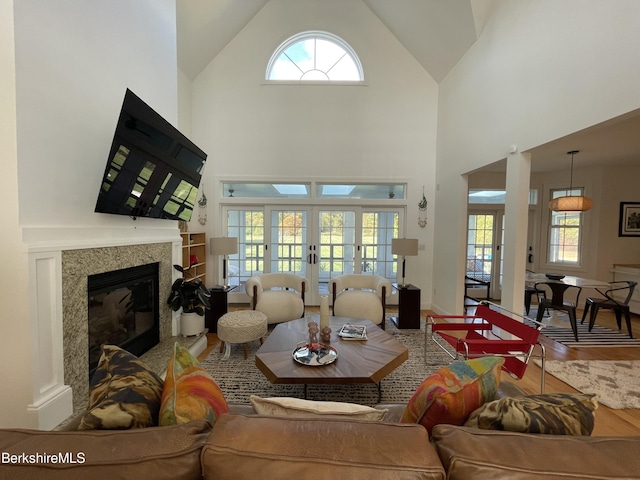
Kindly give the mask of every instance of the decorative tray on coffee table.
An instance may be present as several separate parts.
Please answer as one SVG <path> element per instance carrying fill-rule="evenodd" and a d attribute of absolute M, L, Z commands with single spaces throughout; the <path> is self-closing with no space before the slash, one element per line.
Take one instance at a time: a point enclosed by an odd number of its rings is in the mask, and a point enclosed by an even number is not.
<path fill-rule="evenodd" d="M 307 342 L 301 342 L 293 352 L 292 354 L 294 361 L 303 365 L 316 367 L 319 366 L 326 366 L 336 361 L 338 357 L 338 352 L 333 346 L 319 343 L 308 344 Z"/>

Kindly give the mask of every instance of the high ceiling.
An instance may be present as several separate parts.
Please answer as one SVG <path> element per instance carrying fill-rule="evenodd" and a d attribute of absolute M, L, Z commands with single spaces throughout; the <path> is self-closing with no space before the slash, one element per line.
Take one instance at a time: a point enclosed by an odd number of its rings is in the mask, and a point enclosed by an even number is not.
<path fill-rule="evenodd" d="M 361 0 L 369 8 L 436 81 L 440 82 L 475 42 L 491 13 L 496 0 Z M 194 79 L 224 48 L 270 0 L 177 0 L 178 65 L 189 79 Z M 568 163 L 566 152 L 572 150 L 581 150 L 575 161 L 575 168 L 597 165 L 640 165 L 640 112 L 633 112 L 624 116 L 532 149 L 532 172 L 545 172 L 566 170 Z M 505 172 L 506 162 L 500 161 L 482 169 L 483 172 Z"/>
<path fill-rule="evenodd" d="M 536 147 L 527 152 L 531 154 L 532 162 L 532 173 L 540 173 L 562 171 L 568 172 L 570 165 L 570 157 L 567 152 L 575 150 L 579 151 L 574 160 L 574 169 L 599 166 L 640 166 L 640 111 L 634 111 L 629 113 L 583 130 Z M 481 169 L 482 172 L 506 172 L 506 161 L 502 160 Z"/>
<path fill-rule="evenodd" d="M 494 0 L 362 0 L 436 81 L 440 82 L 476 40 L 491 10 Z M 190 79 L 194 79 L 215 57 L 270 0 L 177 0 L 178 63 L 180 68 Z"/>

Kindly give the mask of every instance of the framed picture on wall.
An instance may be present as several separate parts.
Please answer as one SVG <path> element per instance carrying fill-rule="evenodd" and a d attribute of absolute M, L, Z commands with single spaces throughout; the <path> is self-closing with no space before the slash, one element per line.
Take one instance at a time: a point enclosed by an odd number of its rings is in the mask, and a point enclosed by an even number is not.
<path fill-rule="evenodd" d="M 640 202 L 621 202 L 620 205 L 619 232 L 619 236 L 635 236 L 640 237 Z"/>

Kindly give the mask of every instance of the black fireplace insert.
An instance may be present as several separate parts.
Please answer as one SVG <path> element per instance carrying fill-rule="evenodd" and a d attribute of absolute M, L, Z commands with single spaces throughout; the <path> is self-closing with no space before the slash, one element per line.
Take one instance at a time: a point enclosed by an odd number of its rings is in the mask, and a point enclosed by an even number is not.
<path fill-rule="evenodd" d="M 101 353 L 101 346 L 105 344 L 117 345 L 138 357 L 159 343 L 159 263 L 153 263 L 134 267 L 88 276 L 89 363 L 89 372 L 90 378 L 96 370 Z"/>

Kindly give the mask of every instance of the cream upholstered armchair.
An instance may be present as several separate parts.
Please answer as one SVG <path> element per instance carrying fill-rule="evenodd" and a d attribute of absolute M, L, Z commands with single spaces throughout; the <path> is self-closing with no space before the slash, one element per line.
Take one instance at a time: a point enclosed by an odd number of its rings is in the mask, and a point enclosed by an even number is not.
<path fill-rule="evenodd" d="M 375 275 L 348 274 L 335 277 L 329 282 L 333 300 L 333 315 L 342 317 L 363 318 L 368 320 L 384 329 L 385 325 L 385 318 L 386 300 L 392 294 L 391 283 L 385 277 Z"/>
<path fill-rule="evenodd" d="M 304 316 L 304 303 L 305 293 L 308 289 L 308 280 L 304 277 L 289 273 L 267 273 L 251 276 L 246 283 L 246 291 L 251 299 L 252 309 L 260 311 L 266 315 L 268 324 L 279 323 L 296 319 Z"/>

